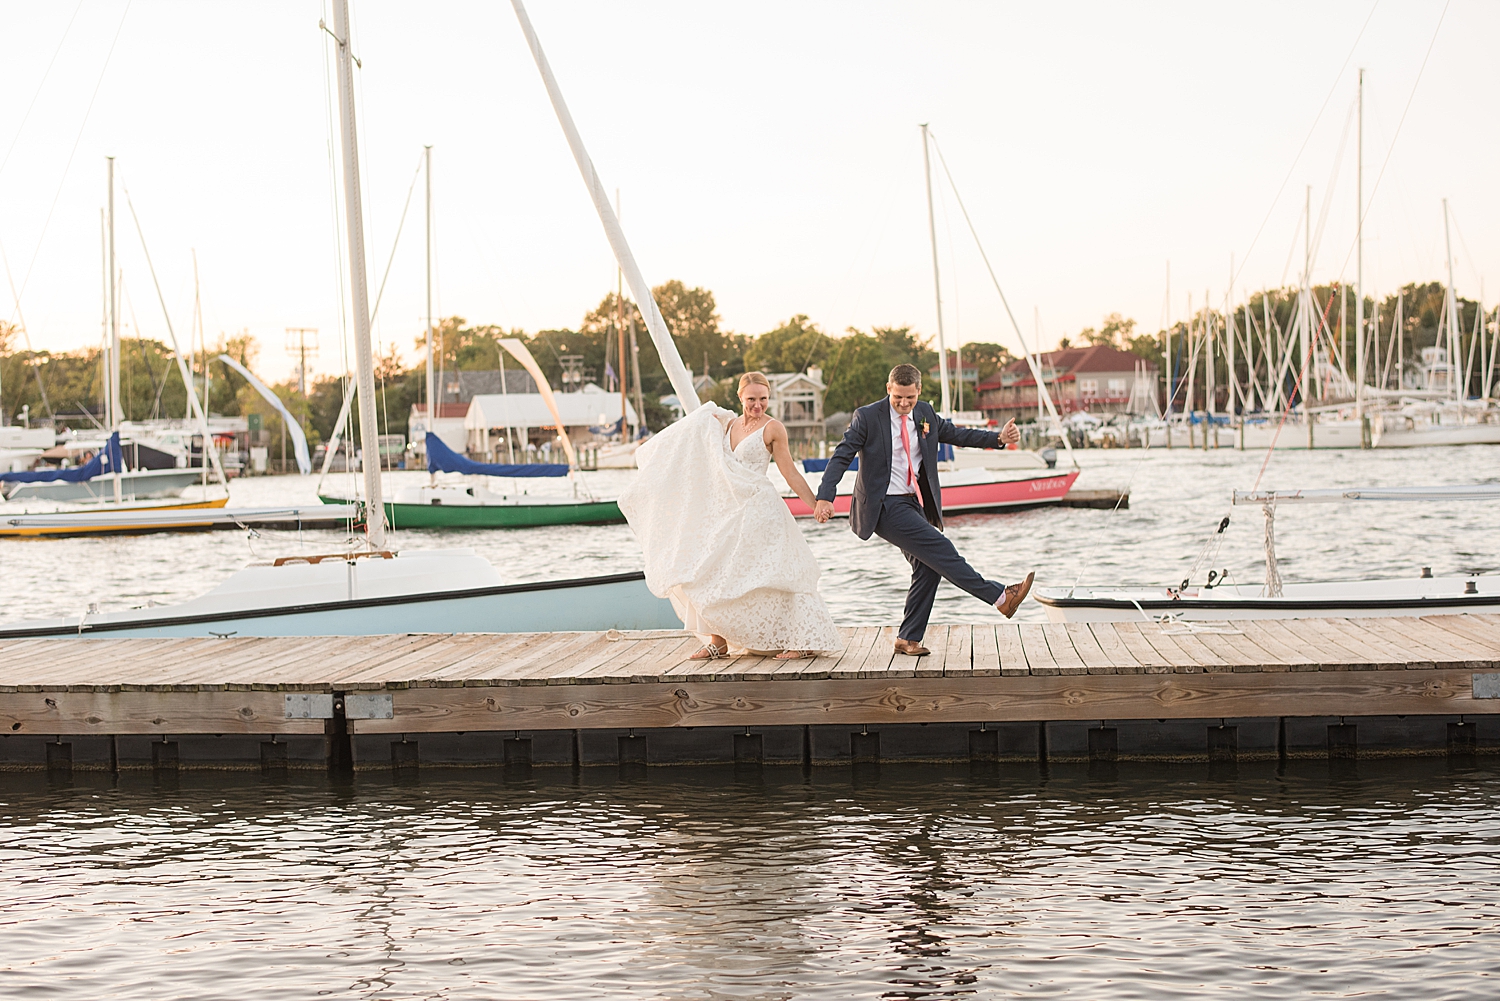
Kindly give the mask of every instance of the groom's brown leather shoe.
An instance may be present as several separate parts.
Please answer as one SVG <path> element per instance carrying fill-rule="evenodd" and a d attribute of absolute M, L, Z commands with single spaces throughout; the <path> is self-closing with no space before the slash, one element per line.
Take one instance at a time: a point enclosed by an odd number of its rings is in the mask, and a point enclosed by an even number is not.
<path fill-rule="evenodd" d="M 1032 586 L 1035 574 L 1033 572 L 1028 574 L 1023 582 L 1006 587 L 1000 600 L 996 602 L 995 608 L 1007 618 L 1011 618 L 1029 593 Z"/>
<path fill-rule="evenodd" d="M 930 655 L 931 651 L 917 642 L 898 638 L 895 640 L 894 647 L 896 653 L 913 656 L 923 656 Z"/>

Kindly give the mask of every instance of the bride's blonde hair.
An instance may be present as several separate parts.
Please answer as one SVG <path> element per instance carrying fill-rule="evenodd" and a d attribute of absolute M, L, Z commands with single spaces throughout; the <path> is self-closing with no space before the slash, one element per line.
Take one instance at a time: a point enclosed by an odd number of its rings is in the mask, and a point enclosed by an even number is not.
<path fill-rule="evenodd" d="M 738 384 L 737 394 L 743 391 L 748 385 L 757 384 L 766 387 L 769 393 L 770 385 L 766 376 L 758 371 L 748 371 L 741 375 Z"/>

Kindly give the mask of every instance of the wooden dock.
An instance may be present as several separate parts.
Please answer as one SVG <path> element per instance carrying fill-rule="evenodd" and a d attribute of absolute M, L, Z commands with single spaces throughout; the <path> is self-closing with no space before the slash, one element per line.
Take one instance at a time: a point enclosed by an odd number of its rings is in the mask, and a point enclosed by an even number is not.
<path fill-rule="evenodd" d="M 525 760 L 591 763 L 580 732 L 603 734 L 625 762 L 629 740 L 679 748 L 665 758 L 640 749 L 641 760 L 735 760 L 726 734 L 803 730 L 800 749 L 759 753 L 764 759 L 859 760 L 858 748 L 848 746 L 851 729 L 934 727 L 955 733 L 996 732 L 1022 724 L 1037 736 L 1011 741 L 1024 758 L 1028 741 L 1046 746 L 1045 725 L 1074 722 L 1100 730 L 1181 721 L 1276 721 L 1345 718 L 1428 717 L 1464 724 L 1500 714 L 1500 615 L 1437 615 L 1418 618 L 1312 619 L 1203 624 L 1112 623 L 936 625 L 927 634 L 930 657 L 895 655 L 891 628 L 846 629 L 844 649 L 810 660 L 783 662 L 752 655 L 691 662 L 698 641 L 686 633 L 577 633 L 389 636 L 324 638 L 50 639 L 0 643 L 0 767 L 35 765 L 39 752 L 25 743 L 61 746 L 86 737 L 111 738 L 108 760 L 118 767 L 122 736 L 174 745 L 192 735 L 319 739 L 302 757 L 333 761 L 343 753 L 331 742 L 348 740 L 356 763 L 390 766 L 405 750 L 385 758 L 381 738 L 415 746 L 414 736 L 491 736 L 491 756 L 500 761 L 500 743 L 556 740 L 559 751 L 527 754 Z M 816 753 L 809 728 L 838 733 L 833 753 Z M 424 737 L 423 764 L 469 760 L 427 754 L 439 745 Z M 1191 738 L 1182 753 L 1206 753 L 1200 726 Z M 220 764 L 250 752 L 220 750 L 203 759 Z M 912 757 L 922 757 L 921 740 L 902 738 Z M 519 760 L 519 746 L 502 749 Z"/>

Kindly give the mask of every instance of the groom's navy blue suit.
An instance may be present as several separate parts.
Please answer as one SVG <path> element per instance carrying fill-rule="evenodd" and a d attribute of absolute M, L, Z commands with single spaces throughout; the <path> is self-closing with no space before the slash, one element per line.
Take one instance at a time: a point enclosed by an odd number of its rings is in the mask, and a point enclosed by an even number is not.
<path fill-rule="evenodd" d="M 968 447 L 999 448 L 999 433 L 958 427 L 937 415 L 929 403 L 918 402 L 911 413 L 918 441 L 912 442 L 913 459 L 919 464 L 918 479 L 920 498 L 907 494 L 887 495 L 892 463 L 892 431 L 891 408 L 888 397 L 858 409 L 827 466 L 816 499 L 833 502 L 839 482 L 857 454 L 860 461 L 850 511 L 851 528 L 861 540 L 876 534 L 902 551 L 913 569 L 899 638 L 919 643 L 924 635 L 939 581 L 943 578 L 992 606 L 1001 597 L 1005 586 L 978 575 L 944 535 L 937 470 L 939 442 Z"/>

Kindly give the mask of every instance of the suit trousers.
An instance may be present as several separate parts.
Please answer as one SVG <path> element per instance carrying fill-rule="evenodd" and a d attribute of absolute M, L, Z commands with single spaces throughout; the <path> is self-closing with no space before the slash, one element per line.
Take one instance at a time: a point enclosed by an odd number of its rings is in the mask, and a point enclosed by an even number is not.
<path fill-rule="evenodd" d="M 898 635 L 901 639 L 920 642 L 925 632 L 940 579 L 944 579 L 988 604 L 994 605 L 1004 593 L 1004 585 L 984 578 L 960 555 L 951 541 L 927 520 L 918 498 L 913 495 L 886 495 L 874 533 L 902 551 L 913 569 L 903 619 Z"/>

